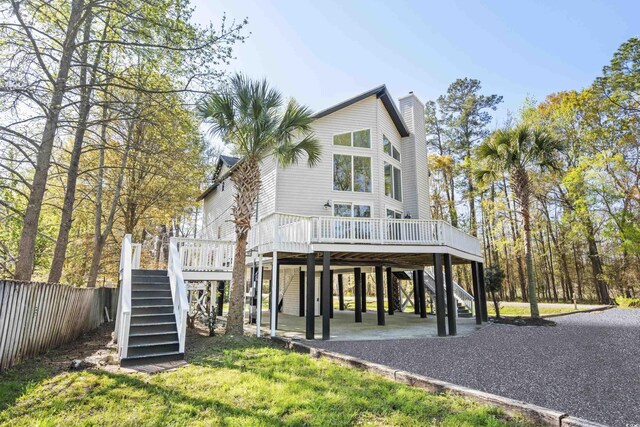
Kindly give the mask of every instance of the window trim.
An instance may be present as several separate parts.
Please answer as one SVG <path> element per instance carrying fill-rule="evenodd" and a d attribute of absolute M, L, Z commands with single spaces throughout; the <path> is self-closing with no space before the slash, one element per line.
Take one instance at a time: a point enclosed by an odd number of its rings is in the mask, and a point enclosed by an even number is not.
<path fill-rule="evenodd" d="M 387 161 L 383 161 L 383 169 L 382 167 L 383 175 L 382 173 L 384 184 L 384 196 L 399 202 L 403 202 L 403 193 L 404 189 L 403 182 L 404 181 L 403 176 L 402 168 L 395 165 Z M 391 169 L 391 195 L 388 195 L 386 191 L 386 174 L 385 170 L 387 165 L 389 165 Z M 400 178 L 400 198 L 395 197 L 395 175 L 394 171 L 396 168 L 399 172 Z"/>
<path fill-rule="evenodd" d="M 360 149 L 364 150 L 372 148 L 372 128 L 368 127 L 369 128 L 354 129 L 356 130 L 340 132 L 332 134 L 331 138 L 332 146 L 334 147 L 353 148 Z M 360 147 L 354 146 L 354 132 L 366 131 L 367 129 L 369 132 L 369 147 Z M 334 143 L 334 136 L 347 134 L 348 132 L 350 135 L 350 145 L 338 145 Z"/>
<path fill-rule="evenodd" d="M 373 160 L 372 156 L 364 156 L 357 153 L 348 153 L 332 152 L 332 176 L 331 187 L 333 192 L 343 193 L 368 194 L 372 194 L 373 192 L 374 181 L 373 176 Z M 335 189 L 335 155 L 346 156 L 351 157 L 351 181 L 350 190 L 341 190 Z M 354 157 L 361 157 L 369 159 L 370 183 L 370 191 L 355 191 L 355 166 Z"/>
<path fill-rule="evenodd" d="M 402 155 L 401 154 L 401 150 L 397 148 L 395 144 L 383 133 L 382 146 L 382 152 L 392 160 L 401 164 Z M 385 138 L 389 143 L 391 153 L 387 153 L 384 149 L 384 142 Z M 394 149 L 398 154 L 398 159 L 396 159 L 393 155 Z"/>
<path fill-rule="evenodd" d="M 333 201 L 332 204 L 333 209 L 332 210 L 332 217 L 341 218 L 373 218 L 374 214 L 373 205 L 368 202 L 359 202 L 337 201 Z M 335 215 L 335 205 L 350 205 L 351 217 L 341 217 Z M 354 214 L 354 207 L 355 205 L 368 207 L 370 211 L 370 217 L 357 217 L 353 216 Z"/>

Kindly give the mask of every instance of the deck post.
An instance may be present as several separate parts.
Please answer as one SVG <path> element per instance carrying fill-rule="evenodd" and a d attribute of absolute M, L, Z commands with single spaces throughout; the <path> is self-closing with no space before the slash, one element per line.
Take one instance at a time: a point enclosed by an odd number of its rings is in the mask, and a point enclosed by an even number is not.
<path fill-rule="evenodd" d="M 355 322 L 358 323 L 362 322 L 362 288 L 361 283 L 362 277 L 361 272 L 361 268 L 354 268 L 354 288 L 355 310 Z"/>
<path fill-rule="evenodd" d="M 476 324 L 479 325 L 482 323 L 482 311 L 481 307 L 479 286 L 478 271 L 478 263 L 472 260 L 471 266 L 473 290 Z"/>
<path fill-rule="evenodd" d="M 259 263 L 257 273 L 256 293 L 256 302 L 255 306 L 256 314 L 256 336 L 259 337 L 261 336 L 262 307 L 262 303 L 263 269 L 263 258 L 261 254 L 259 256 Z"/>
<path fill-rule="evenodd" d="M 307 288 L 306 295 L 306 339 L 314 339 L 315 331 L 315 253 L 307 253 L 307 280 L 306 284 Z"/>
<path fill-rule="evenodd" d="M 324 279 L 324 273 L 321 269 L 320 274 L 320 284 L 321 282 L 320 289 L 320 293 L 319 297 L 320 301 L 319 314 L 321 317 L 323 314 L 323 306 L 322 302 L 324 298 L 323 295 L 323 288 L 322 284 Z"/>
<path fill-rule="evenodd" d="M 330 305 L 332 297 L 331 290 L 330 251 L 323 251 L 323 276 L 321 285 L 323 290 L 322 294 L 323 296 L 321 303 L 323 309 L 322 324 L 322 340 L 330 340 L 330 325 L 331 309 Z"/>
<path fill-rule="evenodd" d="M 339 303 L 339 309 L 340 311 L 344 311 L 345 307 L 344 306 L 344 291 L 343 276 L 342 274 L 338 274 L 338 283 Z"/>
<path fill-rule="evenodd" d="M 365 313 L 367 312 L 367 277 L 366 273 L 361 273 L 361 282 L 362 292 L 361 296 L 362 302 L 362 312 Z"/>
<path fill-rule="evenodd" d="M 224 296 L 225 290 L 225 281 L 218 281 L 217 296 L 217 306 L 216 308 L 218 317 L 223 315 Z"/>
<path fill-rule="evenodd" d="M 480 296 L 480 301 L 482 316 L 482 322 L 488 322 L 488 317 L 487 306 L 485 285 L 484 268 L 484 264 L 480 262 L 478 265 L 479 290 Z"/>
<path fill-rule="evenodd" d="M 278 272 L 279 268 L 278 261 L 278 255 L 276 251 L 273 251 L 272 256 L 272 273 L 271 300 L 271 320 L 270 324 L 271 328 L 270 334 L 272 338 L 276 336 L 277 321 L 278 303 L 279 296 L 278 293 Z"/>
<path fill-rule="evenodd" d="M 414 311 L 415 315 L 420 313 L 420 304 L 418 298 L 418 285 L 417 270 L 413 270 L 412 273 L 413 292 L 413 296 L 414 302 L 413 300 Z"/>
<path fill-rule="evenodd" d="M 447 335 L 445 313 L 445 293 L 443 275 L 443 267 L 442 254 L 438 253 L 433 254 L 434 268 L 435 289 L 436 311 L 436 315 L 438 336 L 443 337 Z"/>
<path fill-rule="evenodd" d="M 375 267 L 376 295 L 377 311 L 377 323 L 380 327 L 385 325 L 384 295 L 384 288 L 383 271 L 382 266 L 379 265 Z"/>
<path fill-rule="evenodd" d="M 420 310 L 420 318 L 427 318 L 426 304 L 425 295 L 425 286 L 424 269 L 416 271 L 418 286 L 418 298 Z"/>
<path fill-rule="evenodd" d="M 299 273 L 299 317 L 304 317 L 305 315 L 305 271 L 303 271 L 301 267 Z"/>
<path fill-rule="evenodd" d="M 334 305 L 333 301 L 334 295 L 334 273 L 332 269 L 330 272 L 329 280 L 330 286 L 329 285 L 330 291 L 330 318 L 333 318 L 334 314 Z"/>
<path fill-rule="evenodd" d="M 392 268 L 388 266 L 386 270 L 387 286 L 387 290 L 388 312 L 389 315 L 393 315 L 395 310 L 394 304 L 393 285 L 393 281 Z"/>
<path fill-rule="evenodd" d="M 451 255 L 447 253 L 443 254 L 444 274 L 446 290 L 447 309 L 448 325 L 449 335 L 453 336 L 457 335 L 457 321 L 456 317 L 457 313 L 457 305 L 454 293 L 454 288 L 452 274 L 452 266 Z"/>

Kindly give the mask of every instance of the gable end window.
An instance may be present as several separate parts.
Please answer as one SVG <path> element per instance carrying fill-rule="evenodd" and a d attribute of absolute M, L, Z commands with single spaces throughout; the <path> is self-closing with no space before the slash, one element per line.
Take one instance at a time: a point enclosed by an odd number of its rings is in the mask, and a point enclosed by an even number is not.
<path fill-rule="evenodd" d="M 400 161 L 400 153 L 398 149 L 394 146 L 386 136 L 387 135 L 383 135 L 383 151 L 388 155 L 395 159 L 395 160 Z"/>
<path fill-rule="evenodd" d="M 340 191 L 371 192 L 372 188 L 371 158 L 369 157 L 334 154 L 333 159 L 333 190 Z"/>
<path fill-rule="evenodd" d="M 370 129 L 361 130 L 339 134 L 333 135 L 333 145 L 342 146 L 354 147 L 361 148 L 370 148 L 371 144 L 371 133 Z"/>

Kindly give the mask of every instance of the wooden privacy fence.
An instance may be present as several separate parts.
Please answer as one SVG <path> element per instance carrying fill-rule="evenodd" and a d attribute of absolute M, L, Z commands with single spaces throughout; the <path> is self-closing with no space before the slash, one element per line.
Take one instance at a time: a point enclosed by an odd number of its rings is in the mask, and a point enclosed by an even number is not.
<path fill-rule="evenodd" d="M 105 306 L 109 312 L 109 316 L 113 316 L 117 302 L 117 290 L 109 288 L 78 288 L 65 285 L 4 280 L 0 280 L 0 371 L 7 369 L 23 360 L 75 339 L 84 333 L 96 328 L 106 321 Z"/>

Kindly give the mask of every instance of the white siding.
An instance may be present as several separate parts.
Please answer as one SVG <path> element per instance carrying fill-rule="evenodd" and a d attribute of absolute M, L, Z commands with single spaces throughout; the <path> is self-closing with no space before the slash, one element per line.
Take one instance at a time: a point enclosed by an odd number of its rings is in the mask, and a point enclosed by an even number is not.
<path fill-rule="evenodd" d="M 216 239 L 221 238 L 233 238 L 234 230 L 234 224 L 231 222 L 232 218 L 232 213 L 231 209 L 234 202 L 235 187 L 229 176 L 214 190 L 205 197 L 203 204 L 203 224 L 204 226 L 202 236 L 206 238 Z M 275 211 L 275 193 L 276 171 L 274 159 L 265 159 L 261 165 L 262 186 L 259 195 L 258 209 L 259 209 L 258 215 L 262 218 Z"/>
<path fill-rule="evenodd" d="M 404 202 L 405 207 L 411 214 L 412 218 L 427 220 L 431 218 L 430 212 L 429 189 L 429 181 L 427 159 L 426 136 L 424 125 L 424 105 L 415 95 L 411 94 L 400 99 L 400 110 L 404 120 L 408 127 L 411 135 L 403 139 L 403 148 L 402 153 L 407 161 L 403 161 L 403 179 L 408 180 L 404 192 L 406 198 Z"/>
<path fill-rule="evenodd" d="M 299 267 L 291 268 L 293 267 L 281 267 L 280 274 L 281 282 L 281 288 L 284 293 L 283 300 L 283 305 L 282 312 L 286 314 L 298 316 L 299 312 Z"/>

